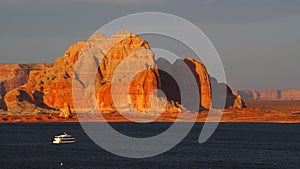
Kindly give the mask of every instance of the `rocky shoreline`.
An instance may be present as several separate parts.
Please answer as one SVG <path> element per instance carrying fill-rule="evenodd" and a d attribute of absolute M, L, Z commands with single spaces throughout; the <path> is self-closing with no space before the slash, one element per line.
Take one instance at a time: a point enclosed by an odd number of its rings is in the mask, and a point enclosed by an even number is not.
<path fill-rule="evenodd" d="M 261 107 L 259 101 L 254 101 L 256 102 L 248 103 L 250 107 L 241 109 L 233 108 L 225 109 L 222 114 L 221 122 L 239 122 L 280 123 L 300 123 L 300 108 L 297 106 L 292 106 L 300 101 L 284 101 L 286 102 L 278 101 L 280 102 L 263 103 L 266 108 Z M 119 113 L 110 113 L 108 114 L 103 114 L 104 119 L 96 114 L 81 114 L 79 118 L 75 115 L 68 117 L 62 117 L 57 114 L 48 114 L 30 115 L 24 116 L 10 115 L 12 116 L 4 115 L 0 115 L 0 123 L 28 123 L 51 122 L 79 122 L 79 120 L 82 122 L 132 122 L 124 117 Z M 174 112 L 170 113 L 164 112 L 157 118 L 152 122 L 173 122 L 176 120 L 178 113 Z M 178 119 L 178 122 L 192 122 L 193 114 L 189 112 L 185 112 L 187 113 L 183 113 L 184 118 Z M 208 111 L 203 111 L 197 114 L 196 122 L 205 122 L 207 117 Z M 148 116 L 139 115 L 132 118 L 141 121 Z M 273 106 L 273 104 L 281 105 L 272 109 L 267 106 Z M 210 122 L 215 122 L 215 120 L 211 118 Z M 289 109 L 286 109 L 287 104 L 289 104 Z"/>

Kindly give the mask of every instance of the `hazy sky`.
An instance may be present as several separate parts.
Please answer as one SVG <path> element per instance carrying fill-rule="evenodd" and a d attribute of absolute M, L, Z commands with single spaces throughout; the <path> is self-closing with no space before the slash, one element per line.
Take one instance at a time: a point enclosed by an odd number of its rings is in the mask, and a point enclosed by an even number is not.
<path fill-rule="evenodd" d="M 300 89 L 300 73 L 299 69 L 300 57 L 300 0 L 201 0 L 197 1 L 185 0 L 167 0 L 163 1 L 155 0 L 140 1 L 136 0 L 0 0 L 0 63 L 54 62 L 55 58 L 62 55 L 67 47 L 79 40 L 88 39 L 91 34 L 107 23 L 122 16 L 138 12 L 163 12 L 173 14 L 186 19 L 198 26 L 211 40 L 219 53 L 224 66 L 228 84 L 235 89 Z"/>

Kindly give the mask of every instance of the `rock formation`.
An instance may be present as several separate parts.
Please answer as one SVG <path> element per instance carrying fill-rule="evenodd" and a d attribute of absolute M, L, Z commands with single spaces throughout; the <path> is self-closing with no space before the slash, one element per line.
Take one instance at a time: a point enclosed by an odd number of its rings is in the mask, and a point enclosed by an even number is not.
<path fill-rule="evenodd" d="M 86 79 L 94 75 L 88 74 L 96 71 L 96 79 L 95 83 L 96 99 L 101 111 L 114 111 L 114 108 L 130 110 L 130 105 L 137 109 L 142 111 L 148 109 L 150 105 L 148 97 L 151 91 L 157 88 L 158 83 L 156 78 L 157 74 L 155 68 L 154 57 L 147 42 L 136 35 L 125 32 L 124 32 L 113 35 L 110 39 L 102 35 L 93 35 L 88 41 L 81 51 L 81 58 L 76 64 L 77 66 L 75 70 L 76 79 L 80 82 L 78 87 L 86 89 L 82 95 L 88 96 L 94 93 L 88 90 L 89 86 L 93 86 L 95 84 L 90 84 L 90 81 Z M 86 108 L 87 110 L 94 105 L 88 105 Z M 82 96 L 77 96 L 79 92 L 76 93 L 76 98 Z M 86 109 L 83 107 L 79 107 L 83 110 Z M 119 97 L 114 98 L 115 95 Z"/>
<path fill-rule="evenodd" d="M 200 101 L 200 106 L 205 109 L 210 109 L 212 105 L 212 99 L 211 101 L 212 96 L 211 89 L 210 78 L 208 74 L 205 66 L 203 62 L 190 58 L 185 58 L 184 61 L 189 67 L 193 73 L 195 77 L 196 80 L 197 78 L 197 82 L 199 90 L 199 95 L 201 96 Z"/>
<path fill-rule="evenodd" d="M 237 95 L 241 95 L 242 99 L 245 100 L 300 100 L 300 90 L 239 90 L 233 92 Z"/>
<path fill-rule="evenodd" d="M 168 101 L 173 101 L 181 104 L 182 102 L 181 93 L 180 88 L 187 89 L 183 92 L 193 91 L 191 82 L 195 80 L 197 85 L 195 90 L 200 92 L 198 93 L 199 97 L 199 105 L 198 110 L 210 109 L 212 104 L 211 95 L 211 90 L 209 76 L 205 67 L 203 63 L 192 58 L 180 59 L 176 60 L 173 64 L 169 63 L 166 59 L 160 58 L 156 62 L 159 70 L 159 74 L 161 82 L 161 86 L 160 89 L 164 92 L 167 97 Z M 188 108 L 193 105 L 183 105 Z M 187 94 L 192 96 L 193 93 Z M 188 97 L 183 99 L 189 99 Z M 190 72 L 192 74 L 187 74 Z"/>
<path fill-rule="evenodd" d="M 203 63 L 191 58 L 187 58 L 183 60 L 178 60 L 172 64 L 161 58 L 156 61 L 148 43 L 137 35 L 126 32 L 114 34 L 111 38 L 107 38 L 103 35 L 95 34 L 87 41 L 81 41 L 69 47 L 63 56 L 57 59 L 54 64 L 44 64 L 43 66 L 25 65 L 10 65 L 5 67 L 1 67 L 4 71 L 0 74 L 1 86 L 1 92 L 2 98 L 0 104 L 2 109 L 12 112 L 21 112 L 28 108 L 32 111 L 43 111 L 48 110 L 55 111 L 59 111 L 61 116 L 66 117 L 72 116 L 74 109 L 74 105 L 82 107 L 84 111 L 92 111 L 97 106 L 104 112 L 113 112 L 119 110 L 131 112 L 135 109 L 144 112 L 156 109 L 173 112 L 188 109 L 193 106 L 187 105 L 181 105 L 180 91 L 177 82 L 180 81 L 182 87 L 189 89 L 190 85 L 190 77 L 180 68 L 185 67 L 191 72 L 196 83 L 200 98 L 198 100 L 200 107 L 195 108 L 195 111 L 217 107 L 221 108 L 225 105 L 214 105 L 215 100 L 219 101 L 219 92 L 224 89 L 226 107 L 241 107 L 245 106 L 241 98 L 234 95 L 229 87 L 225 84 L 220 84 L 210 78 Z M 84 96 L 96 100 L 97 105 L 91 105 L 83 100 Z M 163 91 L 165 96 L 161 95 L 156 89 Z M 72 85 L 75 89 L 74 101 L 73 96 Z M 95 80 L 90 82 L 89 77 Z M 194 90 L 189 90 L 193 95 Z M 173 78 L 174 75 L 180 79 Z"/>
<path fill-rule="evenodd" d="M 245 107 L 245 104 L 242 99 L 240 95 L 238 95 L 234 100 L 233 107 L 236 108 L 241 108 Z"/>
<path fill-rule="evenodd" d="M 72 111 L 69 104 L 66 102 L 64 102 L 64 107 L 60 109 L 60 113 L 59 116 L 65 117 L 65 118 L 73 116 L 72 115 Z"/>
<path fill-rule="evenodd" d="M 211 77 L 210 78 L 211 83 L 212 99 L 213 107 L 218 108 L 241 108 L 246 107 L 246 105 L 243 101 L 239 95 L 235 95 L 227 84 L 223 83 L 219 83 L 215 78 Z M 224 105 L 225 102 L 225 107 Z"/>
<path fill-rule="evenodd" d="M 28 75 L 31 70 L 39 70 L 45 67 L 51 67 L 51 64 L 1 64 L 0 71 L 0 99 L 3 98 L 6 93 L 11 90 L 21 86 L 27 83 L 27 81 Z"/>

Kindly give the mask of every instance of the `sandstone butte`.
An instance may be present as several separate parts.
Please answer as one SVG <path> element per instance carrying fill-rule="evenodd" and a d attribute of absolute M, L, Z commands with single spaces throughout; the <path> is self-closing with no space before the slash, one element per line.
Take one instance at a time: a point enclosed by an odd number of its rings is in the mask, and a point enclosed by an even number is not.
<path fill-rule="evenodd" d="M 182 82 L 183 87 L 188 88 L 189 82 L 184 72 L 178 71 L 183 65 L 188 66 L 197 83 L 199 95 L 199 107 L 197 111 L 207 110 L 212 107 L 219 108 L 225 108 L 234 107 L 239 108 L 246 107 L 240 96 L 236 96 L 226 84 L 218 83 L 214 78 L 209 76 L 204 64 L 199 60 L 188 58 L 170 63 L 166 60 L 161 58 L 155 60 L 152 52 L 148 43 L 137 35 L 126 32 L 120 32 L 107 39 L 103 34 L 95 34 L 87 41 L 80 41 L 68 48 L 62 57 L 59 57 L 54 64 L 3 64 L 0 69 L 1 95 L 0 107 L 2 115 L 16 115 L 27 116 L 32 115 L 55 114 L 64 117 L 69 117 L 74 116 L 75 112 L 74 102 L 81 111 L 87 113 L 96 109 L 82 98 L 87 96 L 92 99 L 96 99 L 97 107 L 105 114 L 118 113 L 118 111 L 133 112 L 136 110 L 145 114 L 153 115 L 157 112 L 162 111 L 168 115 L 173 116 L 182 111 L 186 112 L 190 111 L 188 105 L 182 105 L 181 101 L 179 88 L 172 76 L 176 75 Z M 86 77 L 81 72 L 91 71 L 95 73 L 95 82 L 93 83 L 86 81 Z M 222 93 L 226 96 L 223 105 L 218 102 L 223 98 L 219 95 Z M 164 92 L 165 97 L 161 96 L 155 89 L 159 89 Z M 72 86 L 76 89 L 75 96 L 73 101 Z M 88 89 L 92 86 L 95 92 L 91 92 L 82 88 Z M 114 92 L 119 97 L 112 97 L 112 87 Z"/>

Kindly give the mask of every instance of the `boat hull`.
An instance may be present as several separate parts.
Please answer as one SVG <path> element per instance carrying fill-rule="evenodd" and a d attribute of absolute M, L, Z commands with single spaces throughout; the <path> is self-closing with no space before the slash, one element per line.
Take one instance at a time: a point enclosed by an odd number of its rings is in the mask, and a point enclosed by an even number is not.
<path fill-rule="evenodd" d="M 74 140 L 72 141 L 53 141 L 53 144 L 69 144 L 77 142 Z"/>

